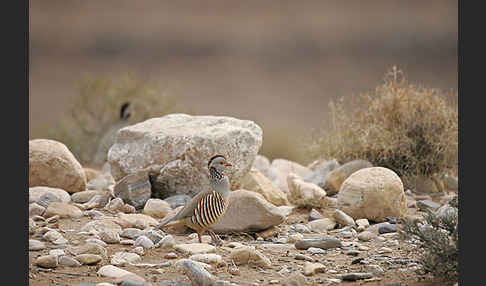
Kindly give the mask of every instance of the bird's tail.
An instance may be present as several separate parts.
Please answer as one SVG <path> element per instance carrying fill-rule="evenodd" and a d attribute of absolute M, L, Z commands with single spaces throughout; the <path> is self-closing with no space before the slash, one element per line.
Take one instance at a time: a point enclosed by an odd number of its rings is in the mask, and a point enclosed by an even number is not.
<path fill-rule="evenodd" d="M 160 229 L 166 225 L 170 222 L 176 219 L 176 216 L 174 216 L 166 220 L 155 226 L 156 229 Z"/>

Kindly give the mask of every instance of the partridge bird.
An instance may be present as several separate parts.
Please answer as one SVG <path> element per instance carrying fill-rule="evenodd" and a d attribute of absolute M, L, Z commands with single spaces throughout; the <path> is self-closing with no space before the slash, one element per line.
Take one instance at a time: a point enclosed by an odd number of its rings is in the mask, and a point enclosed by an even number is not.
<path fill-rule="evenodd" d="M 184 207 L 184 208 L 173 217 L 163 222 L 156 227 L 159 228 L 184 225 L 196 231 L 200 244 L 202 241 L 201 235 L 207 230 L 210 235 L 215 244 L 222 242 L 219 238 L 209 227 L 217 222 L 224 214 L 227 208 L 230 189 L 230 185 L 228 177 L 224 175 L 223 170 L 233 165 L 227 162 L 225 157 L 221 155 L 216 155 L 209 159 L 208 163 L 210 183 L 210 189 L 199 193 L 190 200 Z"/>

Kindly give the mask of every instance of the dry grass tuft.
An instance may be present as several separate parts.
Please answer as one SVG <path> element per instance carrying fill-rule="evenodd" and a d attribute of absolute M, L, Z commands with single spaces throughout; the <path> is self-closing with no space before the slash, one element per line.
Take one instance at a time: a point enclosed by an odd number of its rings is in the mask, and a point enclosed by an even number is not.
<path fill-rule="evenodd" d="M 330 118 L 329 127 L 314 138 L 310 148 L 312 156 L 323 158 L 335 158 L 341 162 L 345 162 L 357 159 L 366 159 L 376 166 L 383 166 L 391 169 L 401 176 L 408 176 L 421 175 L 429 176 L 446 171 L 457 172 L 458 158 L 458 118 L 457 103 L 448 102 L 446 95 L 439 90 L 415 85 L 408 83 L 399 69 L 393 68 L 385 78 L 384 83 L 378 86 L 374 92 L 364 94 L 357 98 L 353 97 L 347 101 L 330 102 Z M 451 95 L 457 98 L 457 94 Z M 354 108 L 350 111 L 352 104 Z"/>
<path fill-rule="evenodd" d="M 153 83 L 139 80 L 133 75 L 126 75 L 118 79 L 102 78 L 92 78 L 88 77 L 80 81 L 77 88 L 78 93 L 72 100 L 68 109 L 63 118 L 56 127 L 50 130 L 49 137 L 64 143 L 83 165 L 98 165 L 94 161 L 100 150 L 105 154 L 117 130 L 122 127 L 154 117 L 159 117 L 177 110 L 177 97 L 163 93 L 159 86 Z M 121 107 L 125 102 L 130 102 L 132 111 L 128 119 L 122 121 L 120 114 Z"/>

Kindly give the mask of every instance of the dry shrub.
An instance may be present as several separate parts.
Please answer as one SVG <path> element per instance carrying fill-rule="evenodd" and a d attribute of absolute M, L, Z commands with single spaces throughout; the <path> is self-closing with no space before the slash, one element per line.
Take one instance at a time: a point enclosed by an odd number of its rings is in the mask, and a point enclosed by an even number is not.
<path fill-rule="evenodd" d="M 68 109 L 55 128 L 51 129 L 49 137 L 64 143 L 83 165 L 97 165 L 94 161 L 97 152 L 102 150 L 104 154 L 110 146 L 102 146 L 112 144 L 114 135 L 119 128 L 154 117 L 159 117 L 177 110 L 177 97 L 163 92 L 159 86 L 151 82 L 139 80 L 133 75 L 128 74 L 116 79 L 106 78 L 96 78 L 88 77 L 80 81 L 77 88 L 78 93 L 72 98 Z M 120 108 L 126 102 L 130 103 L 132 112 L 130 117 L 126 120 L 120 119 Z"/>
<path fill-rule="evenodd" d="M 459 273 L 458 216 L 458 199 L 457 196 L 448 203 L 456 211 L 451 211 L 442 216 L 439 216 L 428 210 L 424 223 L 417 220 L 404 220 L 400 230 L 400 235 L 401 239 L 416 239 L 419 244 L 419 251 L 421 254 L 421 263 L 425 272 L 430 273 L 437 277 L 447 280 L 453 281 L 457 280 Z"/>
<path fill-rule="evenodd" d="M 408 83 L 399 70 L 395 68 L 385 77 L 384 83 L 378 86 L 374 92 L 366 93 L 358 97 L 353 97 L 347 101 L 330 102 L 330 118 L 329 127 L 317 135 L 311 146 L 311 152 L 314 157 L 329 158 L 335 158 L 341 162 L 345 162 L 357 159 L 366 159 L 376 166 L 388 167 L 401 176 L 408 176 L 421 175 L 430 176 L 445 171 L 457 172 L 458 156 L 458 119 L 457 104 L 447 100 L 447 96 L 439 90 L 415 85 Z M 354 108 L 350 111 L 351 103 Z M 457 94 L 452 94 L 448 96 L 457 96 Z"/>

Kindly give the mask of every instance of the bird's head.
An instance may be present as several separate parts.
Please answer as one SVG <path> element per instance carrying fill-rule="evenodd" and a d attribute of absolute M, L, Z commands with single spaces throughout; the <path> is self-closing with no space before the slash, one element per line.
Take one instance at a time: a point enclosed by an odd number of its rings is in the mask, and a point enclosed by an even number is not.
<path fill-rule="evenodd" d="M 231 167 L 232 165 L 233 164 L 229 163 L 223 155 L 216 155 L 212 157 L 211 157 L 208 162 L 208 168 L 214 167 L 215 168 L 218 170 L 222 171 L 226 169 L 227 167 Z"/>

